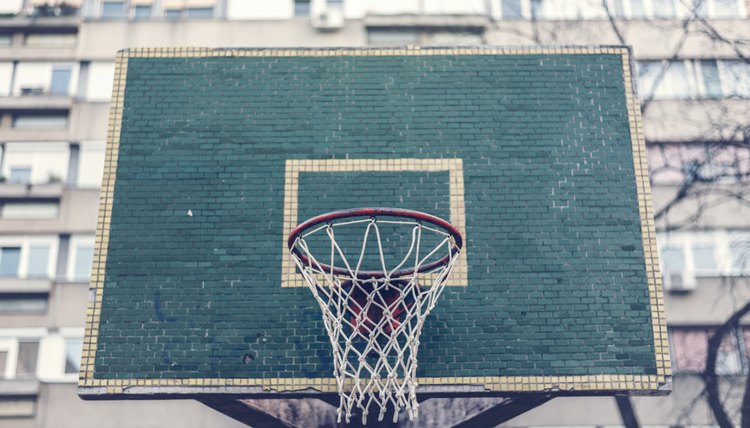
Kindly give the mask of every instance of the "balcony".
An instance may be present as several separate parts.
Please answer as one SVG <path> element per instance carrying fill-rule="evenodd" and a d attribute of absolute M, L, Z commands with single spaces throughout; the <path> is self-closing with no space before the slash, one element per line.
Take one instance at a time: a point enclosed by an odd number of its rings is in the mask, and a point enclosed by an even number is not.
<path fill-rule="evenodd" d="M 60 182 L 41 184 L 11 183 L 0 183 L 0 199 L 60 199 L 63 193 L 64 188 L 64 184 Z"/>

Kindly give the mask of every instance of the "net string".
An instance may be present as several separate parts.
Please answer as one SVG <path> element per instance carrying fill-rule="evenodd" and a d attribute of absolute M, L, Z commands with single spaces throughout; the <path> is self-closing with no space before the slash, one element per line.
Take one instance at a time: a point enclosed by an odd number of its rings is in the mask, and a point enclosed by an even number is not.
<path fill-rule="evenodd" d="M 379 407 L 378 420 L 382 421 L 388 408 L 393 408 L 393 421 L 397 421 L 400 411 L 405 409 L 411 421 L 418 415 L 418 403 L 416 398 L 419 337 L 427 315 L 435 306 L 458 256 L 458 252 L 452 236 L 445 231 L 423 225 L 421 221 L 385 220 L 373 218 L 332 222 L 318 226 L 300 235 L 291 247 L 307 257 L 305 264 L 293 250 L 293 258 L 320 308 L 333 351 L 333 367 L 340 398 L 337 414 L 339 423 L 344 417 L 348 424 L 355 409 L 360 409 L 364 424 L 372 405 Z M 379 223 L 411 226 L 411 238 L 407 252 L 394 268 L 388 269 Z M 335 228 L 367 223 L 356 263 L 351 263 L 336 239 Z M 378 259 L 383 276 L 374 278 L 359 278 L 371 233 L 376 237 Z M 306 239 L 323 231 L 330 242 L 328 270 L 314 255 Z M 444 249 L 448 253 L 447 263 L 420 273 L 420 266 Z M 423 230 L 440 236 L 440 241 L 424 255 L 420 254 Z M 397 277 L 392 276 L 413 258 L 413 270 Z M 335 271 L 337 255 L 341 262 L 344 274 Z"/>

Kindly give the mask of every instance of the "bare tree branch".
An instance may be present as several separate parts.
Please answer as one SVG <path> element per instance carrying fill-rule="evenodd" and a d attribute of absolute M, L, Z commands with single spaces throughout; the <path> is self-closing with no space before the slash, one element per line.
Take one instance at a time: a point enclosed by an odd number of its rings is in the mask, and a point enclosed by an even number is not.
<path fill-rule="evenodd" d="M 731 428 L 734 426 L 721 400 L 721 394 L 719 388 L 719 377 L 716 372 L 716 363 L 721 343 L 725 336 L 737 328 L 741 319 L 750 312 L 750 302 L 749 302 L 736 312 L 720 326 L 715 331 L 708 340 L 708 350 L 705 370 L 702 376 L 706 386 L 707 400 L 716 420 L 717 424 L 722 428 Z M 743 411 L 742 421 L 750 420 L 745 414 Z M 744 402 L 748 395 L 743 398 L 743 410 L 744 408 Z"/>

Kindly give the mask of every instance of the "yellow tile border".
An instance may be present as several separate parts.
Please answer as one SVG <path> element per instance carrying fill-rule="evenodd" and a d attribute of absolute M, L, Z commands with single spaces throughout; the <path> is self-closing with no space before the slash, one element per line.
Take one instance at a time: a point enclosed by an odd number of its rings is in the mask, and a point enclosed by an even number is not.
<path fill-rule="evenodd" d="M 192 47 L 160 48 L 131 48 L 120 51 L 119 55 L 128 58 L 186 58 L 209 57 L 317 57 L 362 56 L 423 56 L 446 55 L 580 55 L 618 54 L 627 55 L 629 51 L 626 46 L 570 46 L 548 47 L 520 46 L 486 46 L 470 48 L 463 47 L 449 48 L 439 48 L 412 46 L 407 47 L 385 48 L 281 48 L 215 48 Z"/>
<path fill-rule="evenodd" d="M 199 48 L 138 48 L 121 51 L 117 56 L 108 131 L 94 258 L 91 276 L 91 297 L 87 313 L 78 391 L 86 395 L 88 388 L 94 388 L 92 395 L 100 394 L 103 387 L 111 395 L 124 394 L 129 387 L 153 388 L 182 386 L 207 388 L 222 387 L 260 387 L 265 391 L 289 392 L 313 389 L 324 392 L 336 392 L 336 379 L 302 378 L 251 379 L 241 378 L 129 379 L 95 379 L 94 371 L 109 234 L 128 62 L 128 58 L 260 57 L 309 56 L 436 55 L 576 55 L 609 54 L 621 56 L 637 191 L 655 346 L 657 375 L 519 376 L 419 378 L 420 385 L 458 385 L 483 386 L 486 391 L 499 393 L 525 391 L 576 391 L 580 392 L 627 391 L 646 393 L 656 393 L 668 388 L 671 374 L 664 303 L 656 243 L 645 145 L 639 104 L 635 96 L 632 80 L 630 50 L 622 46 L 604 47 L 556 47 L 552 48 L 512 47 L 485 47 L 474 49 L 458 48 L 454 49 L 412 48 L 384 49 L 221 49 Z"/>
<path fill-rule="evenodd" d="M 281 287 L 305 287 L 305 281 L 298 273 L 287 246 L 287 238 L 299 221 L 305 219 L 298 219 L 299 174 L 305 172 L 385 172 L 424 171 L 445 171 L 449 173 L 449 191 L 450 223 L 457 227 L 464 239 L 464 246 L 446 284 L 448 286 L 466 286 L 468 282 L 467 243 L 468 239 L 466 235 L 463 168 L 462 159 L 444 158 L 403 158 L 393 159 L 287 159 L 285 167 L 284 204 L 283 213 Z"/>
<path fill-rule="evenodd" d="M 624 89 L 628 114 L 636 184 L 642 238 L 650 306 L 653 326 L 654 342 L 657 375 L 665 378 L 671 376 L 671 363 L 669 352 L 667 326 L 665 313 L 662 283 L 655 228 L 645 140 L 642 123 L 640 104 L 636 97 L 633 81 L 630 51 L 621 52 L 623 72 Z"/>
<path fill-rule="evenodd" d="M 84 330 L 84 337 L 79 375 L 79 383 L 94 379 L 94 366 L 97 346 L 106 261 L 109 239 L 109 232 L 112 208 L 116 167 L 118 155 L 128 59 L 126 55 L 119 53 L 115 61 L 115 70 L 111 104 L 110 109 L 102 184 L 100 192 L 100 201 L 95 241 L 95 248 L 90 279 L 91 289 Z"/>

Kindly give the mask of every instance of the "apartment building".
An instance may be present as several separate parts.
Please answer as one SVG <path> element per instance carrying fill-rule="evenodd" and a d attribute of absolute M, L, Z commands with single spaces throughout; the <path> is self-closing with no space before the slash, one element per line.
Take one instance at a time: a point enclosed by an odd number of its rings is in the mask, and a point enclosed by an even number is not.
<path fill-rule="evenodd" d="M 750 279 L 750 193 L 745 188 L 750 180 L 750 0 L 102 0 L 1 0 L 0 5 L 0 426 L 29 427 L 183 426 L 188 427 L 245 426 L 201 404 L 191 401 L 83 402 L 75 394 L 92 255 L 115 54 L 121 48 L 143 46 L 273 47 L 429 45 L 628 44 L 634 47 L 652 176 L 674 370 L 674 392 L 670 397 L 630 399 L 635 417 L 644 425 L 704 426 L 716 423 L 705 398 L 701 398 L 708 336 L 749 300 Z M 558 398 L 509 422 L 515 426 L 623 426 L 621 408 L 613 398 Z M 732 419 L 738 421 L 738 398 L 750 367 L 750 325 L 737 324 L 719 347 L 716 368 Z"/>

